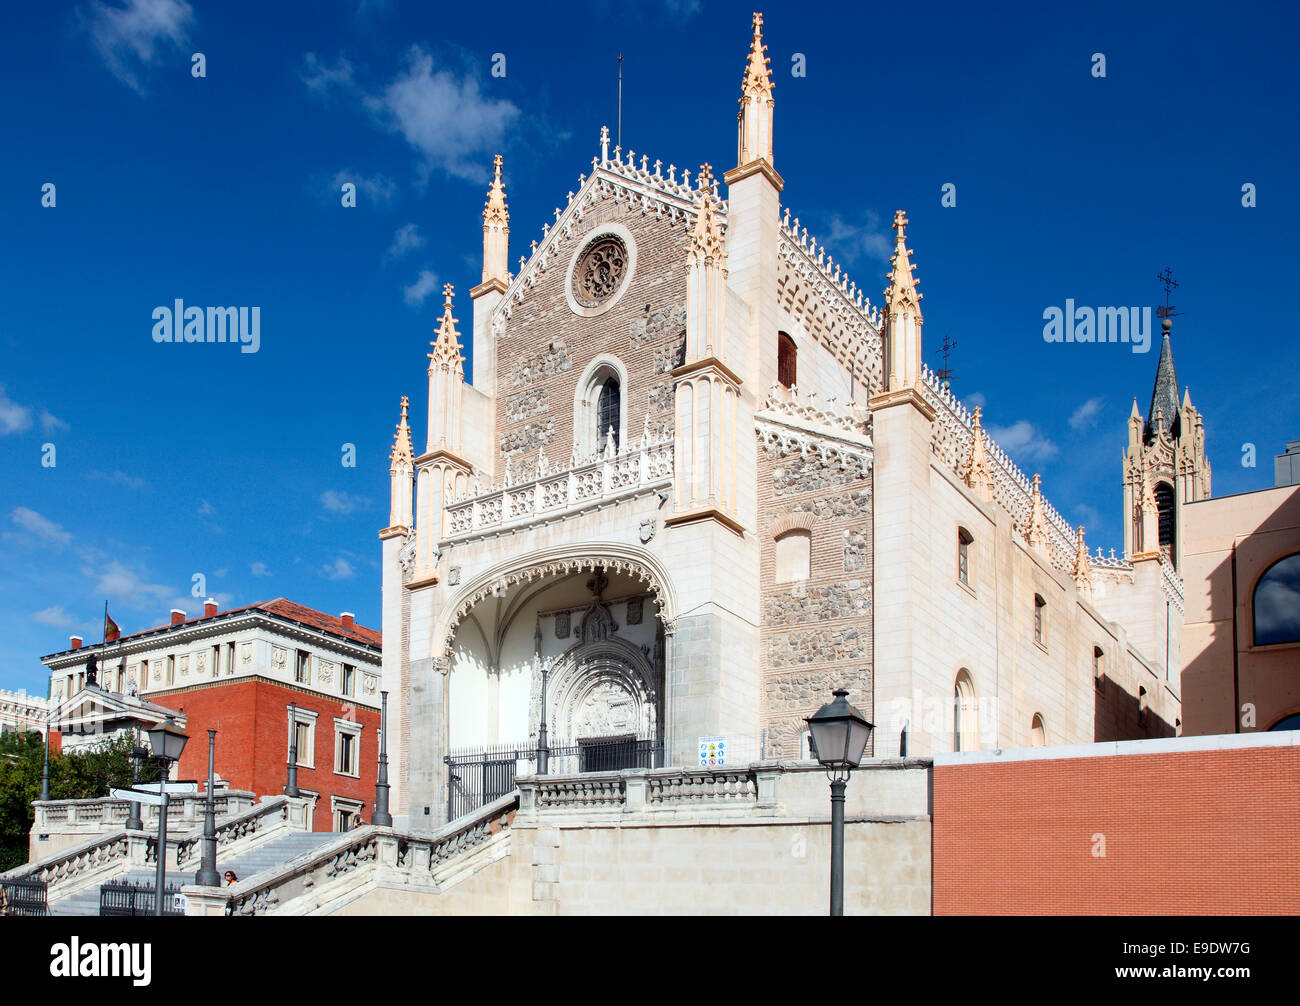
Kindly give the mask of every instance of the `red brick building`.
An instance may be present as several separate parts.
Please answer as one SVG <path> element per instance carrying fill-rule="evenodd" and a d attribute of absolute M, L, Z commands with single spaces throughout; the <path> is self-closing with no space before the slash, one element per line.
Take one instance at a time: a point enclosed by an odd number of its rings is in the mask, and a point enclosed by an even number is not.
<path fill-rule="evenodd" d="M 97 660 L 100 688 L 148 698 L 149 702 L 184 714 L 189 742 L 172 778 L 204 781 L 207 775 L 207 729 L 216 728 L 215 772 L 230 787 L 267 795 L 282 793 L 286 785 L 292 714 L 298 741 L 298 786 L 314 802 L 314 830 L 345 830 L 359 817 L 369 821 L 374 799 L 380 727 L 380 632 L 357 625 L 350 612 L 335 616 L 280 598 L 219 613 L 215 602 L 206 602 L 203 614 L 192 618 L 175 609 L 168 625 L 88 647 L 74 636 L 72 649 L 42 658 L 51 671 L 51 697 L 66 702 L 84 689 L 87 663 L 92 654 Z"/>

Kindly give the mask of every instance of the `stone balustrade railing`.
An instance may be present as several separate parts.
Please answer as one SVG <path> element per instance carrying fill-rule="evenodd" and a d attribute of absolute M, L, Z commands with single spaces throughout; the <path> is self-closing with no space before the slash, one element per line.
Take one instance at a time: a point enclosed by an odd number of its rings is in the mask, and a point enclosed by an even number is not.
<path fill-rule="evenodd" d="M 775 778 L 783 771 L 776 762 L 735 769 L 630 769 L 611 772 L 518 777 L 521 813 L 542 815 L 554 813 L 605 811 L 620 813 L 697 808 L 710 810 L 725 809 L 752 809 L 759 806 L 761 789 L 767 804 L 775 800 Z"/>
<path fill-rule="evenodd" d="M 35 816 L 33 831 L 46 832 L 97 834 L 111 828 L 124 828 L 129 815 L 129 802 L 106 797 L 93 799 L 46 801 L 33 801 Z M 168 826 L 185 828 L 201 822 L 206 806 L 206 795 L 187 793 L 169 797 Z M 250 791 L 234 790 L 218 790 L 214 796 L 214 809 L 218 818 L 241 814 L 253 808 L 256 802 L 256 795 Z M 156 805 L 142 804 L 141 818 L 146 830 L 157 825 L 160 807 Z"/>
<path fill-rule="evenodd" d="M 447 511 L 447 538 L 453 539 L 530 523 L 540 518 L 554 518 L 610 500 L 643 491 L 671 480 L 673 473 L 673 445 L 671 437 L 657 438 L 647 436 L 636 441 L 620 454 L 608 450 L 604 455 L 559 472 L 541 472 L 529 480 L 506 485 L 452 504 Z"/>
<path fill-rule="evenodd" d="M 192 914 L 249 916 L 273 913 L 302 914 L 345 894 L 348 889 L 381 873 L 387 883 L 435 886 L 448 866 L 508 829 L 520 798 L 513 792 L 433 832 L 400 832 L 371 825 L 343 834 L 337 840 L 225 889 L 187 888 Z"/>
<path fill-rule="evenodd" d="M 310 830 L 310 806 L 306 801 L 282 796 L 270 797 L 238 814 L 218 820 L 216 824 L 216 841 L 219 856 L 230 855 L 243 846 L 251 845 L 271 832 L 286 830 Z M 202 824 L 199 828 L 177 840 L 176 861 L 179 868 L 198 861 L 202 852 Z"/>

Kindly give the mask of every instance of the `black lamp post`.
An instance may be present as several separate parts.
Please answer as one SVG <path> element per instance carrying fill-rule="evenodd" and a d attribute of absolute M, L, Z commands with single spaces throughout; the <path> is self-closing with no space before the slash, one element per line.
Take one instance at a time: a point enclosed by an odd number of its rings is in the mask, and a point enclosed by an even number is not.
<path fill-rule="evenodd" d="M 547 690 L 548 662 L 543 658 L 541 669 L 541 685 L 540 722 L 538 738 L 537 763 L 537 773 L 542 776 L 549 773 L 549 748 L 547 726 Z"/>
<path fill-rule="evenodd" d="M 132 752 L 133 770 L 133 778 L 132 789 L 138 788 L 140 780 L 140 771 L 141 759 L 147 755 L 147 750 L 141 746 L 139 735 L 139 724 L 134 727 L 135 740 Z M 141 806 L 140 801 L 132 799 L 129 805 L 129 816 L 125 826 L 127 830 L 143 830 L 144 826 L 142 819 Z"/>
<path fill-rule="evenodd" d="M 187 735 L 176 729 L 169 719 L 148 732 L 152 754 L 161 761 L 160 788 L 161 798 L 156 873 L 155 915 L 161 917 L 163 913 L 166 861 L 166 834 L 168 810 L 168 799 L 167 782 L 172 762 L 179 760 L 188 739 Z"/>
<path fill-rule="evenodd" d="M 873 726 L 860 712 L 847 702 L 848 690 L 836 689 L 833 693 L 835 698 L 806 720 L 817 759 L 826 770 L 831 784 L 832 817 L 830 916 L 843 916 L 844 844 L 844 816 L 845 788 L 851 770 L 859 766 Z"/>
<path fill-rule="evenodd" d="M 44 758 L 42 772 L 40 799 L 42 801 L 49 801 L 50 797 L 49 782 L 49 738 L 51 727 L 51 717 L 47 712 L 45 727 L 46 725 L 45 733 Z"/>
<path fill-rule="evenodd" d="M 287 796 L 295 798 L 301 796 L 297 784 L 297 762 L 298 758 L 297 745 L 297 735 L 296 702 L 290 702 L 290 735 L 287 783 L 284 791 Z"/>
<path fill-rule="evenodd" d="M 387 704 L 387 691 L 381 691 L 381 710 L 380 743 L 375 805 L 371 823 L 377 826 L 391 827 L 393 822 L 389 809 L 389 793 L 390 787 L 388 782 L 386 744 Z"/>
<path fill-rule="evenodd" d="M 204 817 L 204 827 L 202 843 L 202 858 L 201 865 L 195 876 L 195 884 L 206 886 L 220 886 L 220 877 L 216 869 L 216 846 L 214 788 L 214 754 L 216 729 L 211 727 L 208 731 L 209 737 L 209 759 L 206 803 Z"/>

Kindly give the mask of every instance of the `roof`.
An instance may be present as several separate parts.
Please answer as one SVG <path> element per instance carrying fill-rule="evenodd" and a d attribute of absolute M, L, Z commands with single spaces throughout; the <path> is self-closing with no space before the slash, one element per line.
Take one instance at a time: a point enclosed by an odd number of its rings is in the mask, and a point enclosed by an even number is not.
<path fill-rule="evenodd" d="M 221 618 L 242 612 L 248 612 L 256 610 L 355 642 L 380 648 L 382 644 L 382 632 L 355 623 L 351 626 L 345 626 L 341 618 L 280 597 L 268 601 L 236 607 L 210 615 L 196 615 L 174 625 L 169 623 L 138 632 L 124 635 L 113 642 L 124 641 Z M 83 648 L 88 649 L 103 644 L 89 643 Z"/>
<path fill-rule="evenodd" d="M 1156 434 L 1155 424 L 1157 408 L 1161 413 L 1162 430 L 1177 439 L 1181 430 L 1178 389 L 1171 347 L 1169 329 L 1165 327 L 1150 406 L 1144 430 L 1144 440 L 1149 443 Z"/>

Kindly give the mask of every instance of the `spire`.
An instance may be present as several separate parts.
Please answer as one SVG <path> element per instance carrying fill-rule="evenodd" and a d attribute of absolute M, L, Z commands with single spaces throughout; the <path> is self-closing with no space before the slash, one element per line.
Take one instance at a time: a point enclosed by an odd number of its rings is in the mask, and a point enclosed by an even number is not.
<path fill-rule="evenodd" d="M 691 232 L 691 240 L 688 258 L 691 264 L 698 260 L 708 264 L 715 262 L 721 263 L 725 272 L 726 250 L 716 212 L 716 201 L 713 196 L 713 178 L 710 164 L 706 163 L 701 165 L 697 181 L 699 208 L 695 224 Z"/>
<path fill-rule="evenodd" d="M 390 474 L 396 474 L 402 471 L 409 473 L 413 470 L 413 449 L 410 429 L 408 423 L 408 413 L 409 399 L 405 396 L 401 397 L 401 417 L 395 433 L 393 446 L 390 455 Z"/>
<path fill-rule="evenodd" d="M 1147 421 L 1144 430 L 1144 441 L 1150 443 L 1161 431 L 1176 439 L 1180 435 L 1179 399 L 1170 338 L 1172 323 L 1168 317 L 1162 321 L 1163 334 L 1160 354 Z"/>
<path fill-rule="evenodd" d="M 1030 547 L 1046 552 L 1048 545 L 1048 532 L 1041 490 L 1041 482 L 1040 475 L 1036 473 L 1033 478 L 1031 510 L 1027 532 L 1027 541 Z"/>
<path fill-rule="evenodd" d="M 502 158 L 499 154 L 494 156 L 494 178 L 488 190 L 483 217 L 483 263 L 482 280 L 483 284 L 500 283 L 503 289 L 509 280 L 508 261 L 509 213 L 505 198 L 505 190 L 502 181 Z"/>
<path fill-rule="evenodd" d="M 978 406 L 973 411 L 973 435 L 971 447 L 961 473 L 966 484 L 985 502 L 991 501 L 993 497 L 993 483 L 987 451 L 987 435 L 981 425 L 982 408 Z"/>
<path fill-rule="evenodd" d="M 893 310 L 904 304 L 908 305 L 915 311 L 918 323 L 922 321 L 919 305 L 922 296 L 916 288 L 915 268 L 910 262 L 910 254 L 905 241 L 905 229 L 909 221 L 902 209 L 895 212 L 893 227 L 896 235 L 895 242 L 895 250 L 890 260 L 892 269 L 886 278 L 890 280 L 890 285 L 884 292 L 886 309 Z"/>
<path fill-rule="evenodd" d="M 1077 588 L 1080 594 L 1091 600 L 1092 596 L 1091 563 L 1084 537 L 1085 526 L 1080 525 L 1077 532 L 1076 553 L 1072 574 Z"/>
<path fill-rule="evenodd" d="M 463 358 L 460 353 L 461 346 L 456 326 L 456 320 L 452 315 L 453 285 L 447 283 L 444 287 L 444 311 L 439 324 L 436 340 L 430 343 L 435 352 L 427 354 L 430 361 L 429 372 L 431 375 L 436 367 L 446 367 L 463 376 Z"/>
<path fill-rule="evenodd" d="M 751 46 L 742 83 L 742 94 L 739 100 L 740 110 L 738 116 L 738 168 L 760 160 L 773 164 L 773 113 L 774 107 L 773 88 L 766 49 L 762 37 L 763 14 L 755 12 L 753 16 Z"/>

